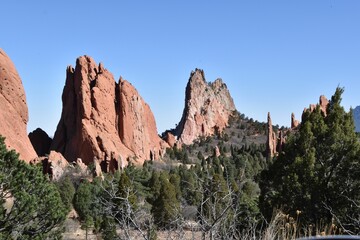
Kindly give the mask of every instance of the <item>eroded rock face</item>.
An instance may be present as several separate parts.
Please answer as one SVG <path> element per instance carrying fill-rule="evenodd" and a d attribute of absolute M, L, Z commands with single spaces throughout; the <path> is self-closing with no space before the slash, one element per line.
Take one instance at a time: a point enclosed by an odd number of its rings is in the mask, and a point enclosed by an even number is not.
<path fill-rule="evenodd" d="M 27 135 L 28 111 L 24 89 L 19 75 L 14 65 L 10 59 L 2 49 L 0 49 L 0 124 L 0 135 L 6 137 L 5 142 L 8 149 L 14 149 L 20 154 L 20 158 L 28 162 L 38 157 Z"/>
<path fill-rule="evenodd" d="M 52 140 L 45 131 L 44 131 L 40 128 L 38 128 L 32 132 L 30 132 L 28 136 L 32 145 L 34 148 L 38 156 L 44 156 L 50 152 L 50 148 L 52 141 Z"/>
<path fill-rule="evenodd" d="M 268 157 L 274 157 L 277 152 L 277 138 L 276 134 L 273 130 L 272 120 L 271 119 L 270 112 L 268 112 L 267 121 L 267 144 L 266 142 L 267 149 L 267 153 Z"/>
<path fill-rule="evenodd" d="M 309 108 L 305 108 L 303 112 L 303 113 L 309 110 L 311 112 L 313 112 L 316 108 L 318 105 L 320 108 L 320 109 L 326 118 L 327 114 L 327 107 L 329 103 L 328 99 L 323 95 L 322 94 L 319 98 L 319 103 L 317 104 L 311 104 L 310 103 Z"/>
<path fill-rule="evenodd" d="M 149 107 L 130 83 L 122 79 L 117 84 L 112 74 L 100 64 L 98 66 L 90 56 L 81 56 L 77 60 L 75 69 L 70 66 L 67 70 L 67 77 L 62 97 L 63 103 L 62 115 L 57 128 L 51 148 L 62 153 L 70 161 L 74 161 L 79 157 L 87 165 L 93 162 L 95 157 L 101 164 L 101 168 L 105 171 L 111 171 L 120 167 L 119 164 L 126 165 L 129 158 L 136 164 L 142 164 L 145 159 L 157 159 L 167 145 L 158 136 L 154 117 Z"/>
<path fill-rule="evenodd" d="M 180 143 L 189 144 L 201 136 L 208 136 L 216 133 L 220 133 L 227 126 L 230 115 L 231 116 L 232 112 L 236 110 L 234 103 L 225 83 L 220 78 L 211 83 L 206 82 L 203 70 L 197 69 L 191 73 L 189 81 L 186 88 L 185 107 L 183 113 L 182 118 L 174 132 Z"/>

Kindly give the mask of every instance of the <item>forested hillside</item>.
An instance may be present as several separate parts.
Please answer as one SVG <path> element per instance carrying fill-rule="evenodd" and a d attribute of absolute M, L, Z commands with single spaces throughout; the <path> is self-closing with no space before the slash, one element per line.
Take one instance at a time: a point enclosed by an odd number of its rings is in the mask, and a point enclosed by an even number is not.
<path fill-rule="evenodd" d="M 188 239 L 192 238 L 213 239 L 291 239 L 296 237 L 323 234 L 360 234 L 360 145 L 354 130 L 355 128 L 351 112 L 346 112 L 341 105 L 342 88 L 337 88 L 328 105 L 325 113 L 318 107 L 304 112 L 301 123 L 298 128 L 292 130 L 281 128 L 286 134 L 286 145 L 272 158 L 268 157 L 266 150 L 266 137 L 267 125 L 248 118 L 242 114 L 235 112 L 230 120 L 229 125 L 223 132 L 209 137 L 199 139 L 190 145 L 175 146 L 167 149 L 166 155 L 162 161 L 145 161 L 143 166 L 135 166 L 131 163 L 118 171 L 93 178 L 93 166 L 86 172 L 80 170 L 76 167 L 69 167 L 61 178 L 53 183 L 41 174 L 40 168 L 20 162 L 15 152 L 6 150 L 1 139 L 0 164 L 1 189 L 0 236 L 18 239 L 57 239 L 66 215 L 73 207 L 76 211 L 80 222 L 84 230 L 104 239 Z M 280 130 L 278 126 L 273 126 L 276 131 Z"/>

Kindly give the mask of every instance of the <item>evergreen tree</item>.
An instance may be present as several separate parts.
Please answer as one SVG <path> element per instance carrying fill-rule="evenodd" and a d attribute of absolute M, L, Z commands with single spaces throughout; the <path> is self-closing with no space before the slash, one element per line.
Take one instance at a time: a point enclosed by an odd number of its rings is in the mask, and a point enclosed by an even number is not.
<path fill-rule="evenodd" d="M 8 151 L 4 142 L 4 138 L 0 136 L 0 239 L 55 239 L 60 238 L 61 225 L 64 221 L 68 211 L 61 200 L 60 195 L 55 185 L 46 178 L 39 167 L 32 166 L 20 160 L 18 155 L 14 150 Z M 7 208 L 3 207 L 6 202 Z"/>
<path fill-rule="evenodd" d="M 176 196 L 176 192 L 175 188 L 169 181 L 163 173 L 161 173 L 160 180 L 160 186 L 161 186 L 159 194 L 156 200 L 152 203 L 152 207 L 151 211 L 153 215 L 155 224 L 161 228 L 167 228 L 175 225 L 176 220 L 178 219 L 180 211 L 180 205 L 179 201 Z"/>
<path fill-rule="evenodd" d="M 350 223 L 348 219 L 359 211 L 360 197 L 360 146 L 357 140 L 351 111 L 347 112 L 340 106 L 343 89 L 337 88 L 329 103 L 325 115 L 318 106 L 314 111 L 305 111 L 299 131 L 288 138 L 284 151 L 276 158 L 267 170 L 262 173 L 261 184 L 261 208 L 264 214 L 269 218 L 273 208 L 279 208 L 288 213 L 293 213 L 297 210 L 302 211 L 304 219 L 314 223 L 324 220 L 330 222 L 333 217 L 342 222 L 343 227 Z"/>
<path fill-rule="evenodd" d="M 65 177 L 60 179 L 59 181 L 55 183 L 58 189 L 62 200 L 67 209 L 70 210 L 72 206 L 72 202 L 75 194 L 75 188 L 69 176 L 65 176 Z"/>

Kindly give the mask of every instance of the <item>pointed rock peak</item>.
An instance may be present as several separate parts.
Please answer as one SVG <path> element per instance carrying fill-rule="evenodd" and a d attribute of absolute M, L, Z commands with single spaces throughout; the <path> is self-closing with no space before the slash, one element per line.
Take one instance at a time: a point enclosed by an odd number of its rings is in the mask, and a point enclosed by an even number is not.
<path fill-rule="evenodd" d="M 130 83 L 120 77 L 119 84 L 115 82 L 113 75 L 105 69 L 102 63 L 98 64 L 89 56 L 78 57 L 74 74 L 67 74 L 67 77 L 62 97 L 63 101 L 62 115 L 57 128 L 51 148 L 63 154 L 65 158 L 72 162 L 79 158 L 86 164 L 92 163 L 94 158 L 98 159 L 102 169 L 106 172 L 115 170 L 119 168 L 119 159 L 127 160 L 132 159 L 141 165 L 144 160 L 152 158 L 156 160 L 162 155 L 166 145 L 158 136 L 154 117 L 149 107 Z"/>
<path fill-rule="evenodd" d="M 272 126 L 271 119 L 270 112 L 268 112 L 268 125 Z"/>
<path fill-rule="evenodd" d="M 104 67 L 102 62 L 100 62 L 98 68 L 98 74 L 102 74 L 106 69 Z"/>
<path fill-rule="evenodd" d="M 195 71 L 193 71 L 191 72 L 189 82 L 193 82 L 200 81 L 206 83 L 205 74 L 203 70 L 201 69 L 196 68 Z"/>
<path fill-rule="evenodd" d="M 326 96 L 322 95 L 319 97 L 319 103 L 321 106 L 326 105 L 329 103 L 328 98 L 327 100 Z"/>
<path fill-rule="evenodd" d="M 214 90 L 218 89 L 227 88 L 226 84 L 225 84 L 221 78 L 217 78 L 212 84 L 211 82 L 211 85 Z"/>
<path fill-rule="evenodd" d="M 267 136 L 267 146 L 266 144 L 267 150 L 267 155 L 270 159 L 271 158 L 276 154 L 277 138 L 275 133 L 273 130 L 272 121 L 271 119 L 270 112 L 268 112 L 267 119 L 267 129 L 268 127 Z"/>
<path fill-rule="evenodd" d="M 179 139 L 179 144 L 190 144 L 195 140 L 201 136 L 208 136 L 214 134 L 217 130 L 220 134 L 224 128 L 228 125 L 228 121 L 234 110 L 236 110 L 233 100 L 228 90 L 222 80 L 218 79 L 213 83 L 208 84 L 205 80 L 205 75 L 203 70 L 195 69 L 196 70 L 191 72 L 190 78 L 185 91 L 185 105 L 182 118 L 174 131 L 174 135 Z"/>
<path fill-rule="evenodd" d="M 325 116 L 327 115 L 327 107 L 329 103 L 328 99 L 323 95 L 321 95 L 319 99 L 319 104 L 321 109 Z"/>
<path fill-rule="evenodd" d="M 294 129 L 298 127 L 300 123 L 299 121 L 295 119 L 295 115 L 293 112 L 291 115 L 291 129 Z"/>
<path fill-rule="evenodd" d="M 75 71 L 75 70 L 72 65 L 69 65 L 66 70 L 67 73 L 74 73 Z"/>
<path fill-rule="evenodd" d="M 320 109 L 324 115 L 325 116 L 327 116 L 327 107 L 329 103 L 329 100 L 323 95 L 322 94 L 319 98 L 319 103 L 317 104 L 311 104 L 310 103 L 309 108 L 304 108 L 303 114 L 307 111 L 313 112 L 316 108 L 318 105 L 320 108 Z"/>

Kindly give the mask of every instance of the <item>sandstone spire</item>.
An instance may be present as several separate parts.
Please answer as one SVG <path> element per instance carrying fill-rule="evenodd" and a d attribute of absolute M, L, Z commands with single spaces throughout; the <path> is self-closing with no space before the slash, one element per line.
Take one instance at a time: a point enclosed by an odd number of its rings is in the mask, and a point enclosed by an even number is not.
<path fill-rule="evenodd" d="M 267 149 L 267 153 L 268 157 L 273 157 L 277 152 L 277 137 L 274 131 L 273 130 L 272 120 L 271 119 L 270 112 L 268 112 L 267 121 L 267 145 L 266 143 Z"/>
<path fill-rule="evenodd" d="M 120 78 L 119 83 L 115 82 L 113 75 L 101 64 L 97 65 L 91 57 L 87 56 L 77 58 L 76 68 L 68 67 L 66 81 L 62 96 L 63 104 L 62 115 L 57 128 L 51 148 L 62 153 L 67 160 L 74 161 L 80 157 L 85 164 L 93 163 L 95 158 L 101 164 L 103 171 L 118 169 L 120 163 L 126 165 L 126 160 L 130 159 L 137 165 L 148 159 L 157 159 L 167 145 L 158 136 L 154 117 L 149 107 L 130 83 Z"/>
<path fill-rule="evenodd" d="M 14 65 L 10 59 L 2 49 L 0 49 L 0 124 L 0 135 L 6 138 L 5 142 L 8 149 L 14 149 L 20 154 L 20 158 L 28 162 L 37 157 L 35 150 L 33 148 L 27 135 L 28 111 L 24 89 L 19 75 Z"/>
<path fill-rule="evenodd" d="M 201 136 L 206 136 L 211 135 L 217 132 L 221 132 L 227 125 L 232 112 L 236 110 L 234 103 L 225 83 L 220 79 L 215 80 L 213 83 L 207 83 L 204 75 L 204 71 L 196 68 L 191 74 L 186 89 L 185 106 L 181 120 L 175 129 L 175 133 L 180 143 L 191 144 L 193 141 Z"/>
<path fill-rule="evenodd" d="M 294 129 L 298 127 L 300 123 L 299 121 L 295 119 L 295 115 L 293 112 L 291 115 L 291 129 Z"/>

